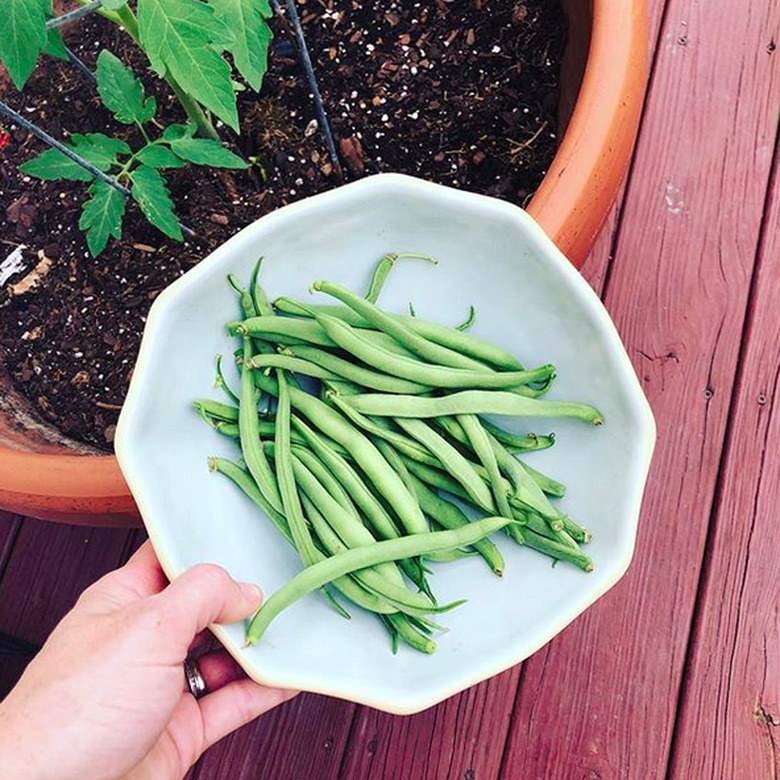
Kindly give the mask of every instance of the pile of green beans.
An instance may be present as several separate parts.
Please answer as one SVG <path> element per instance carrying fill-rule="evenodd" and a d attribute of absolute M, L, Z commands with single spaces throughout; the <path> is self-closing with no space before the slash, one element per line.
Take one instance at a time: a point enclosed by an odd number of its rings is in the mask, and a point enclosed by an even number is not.
<path fill-rule="evenodd" d="M 389 273 L 400 258 L 430 260 L 422 255 L 387 255 L 379 261 L 364 297 L 334 282 L 318 281 L 311 288 L 339 301 L 333 306 L 279 298 L 271 305 L 259 282 L 260 259 L 245 290 L 231 274 L 228 281 L 238 294 L 240 318 L 227 324 L 228 332 L 241 341 L 234 355 L 241 374 L 240 388 L 231 390 L 217 357 L 216 383 L 228 400 L 196 400 L 195 410 L 214 430 L 236 441 L 241 459 L 209 458 L 209 468 L 227 477 L 266 515 L 299 556 L 304 570 L 269 597 L 247 625 L 247 644 L 257 643 L 280 611 L 311 591 L 318 589 L 338 613 L 347 618 L 349 604 L 374 613 L 388 631 L 394 653 L 401 642 L 423 653 L 435 651 L 434 633 L 443 628 L 431 618 L 463 603 L 438 604 L 430 584 L 431 565 L 478 556 L 495 575 L 502 576 L 506 561 L 491 537 L 501 533 L 516 543 L 589 572 L 594 565 L 581 546 L 590 540 L 590 533 L 555 506 L 566 486 L 516 456 L 553 446 L 555 435 L 515 434 L 484 418 L 489 414 L 525 418 L 562 417 L 600 425 L 602 413 L 586 404 L 542 399 L 555 381 L 555 367 L 549 364 L 529 369 L 506 350 L 466 332 L 477 316 L 472 306 L 465 322 L 452 327 L 413 316 L 385 312 L 376 304 Z"/>

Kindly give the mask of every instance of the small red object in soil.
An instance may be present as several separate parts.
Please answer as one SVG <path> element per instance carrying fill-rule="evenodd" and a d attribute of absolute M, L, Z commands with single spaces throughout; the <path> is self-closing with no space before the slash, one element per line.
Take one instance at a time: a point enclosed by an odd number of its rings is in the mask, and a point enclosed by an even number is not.
<path fill-rule="evenodd" d="M 0 126 L 0 152 L 7 146 L 11 143 L 11 137 L 10 133 L 6 130 Z"/>

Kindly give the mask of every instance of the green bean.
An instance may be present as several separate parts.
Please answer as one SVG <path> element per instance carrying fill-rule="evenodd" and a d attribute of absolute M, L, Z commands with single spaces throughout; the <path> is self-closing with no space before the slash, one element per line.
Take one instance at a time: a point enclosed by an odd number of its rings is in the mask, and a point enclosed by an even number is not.
<path fill-rule="evenodd" d="M 364 514 L 367 521 L 376 534 L 383 539 L 399 538 L 402 534 L 389 514 L 384 508 L 381 503 L 365 485 L 359 475 L 345 459 L 329 445 L 323 437 L 308 426 L 303 420 L 295 416 L 292 420 L 293 425 L 300 433 L 310 447 L 346 490 L 351 498 Z M 398 563 L 401 568 L 420 589 L 432 598 L 427 582 L 420 567 L 411 560 L 405 560 Z"/>
<path fill-rule="evenodd" d="M 382 615 L 397 613 L 398 609 L 374 593 L 366 589 L 352 575 L 347 575 L 333 582 L 339 584 L 339 590 L 357 605 L 372 612 Z M 348 549 L 330 527 L 322 514 L 304 491 L 301 495 L 301 500 L 314 532 L 327 554 L 320 557 L 321 560 Z"/>
<path fill-rule="evenodd" d="M 296 549 L 286 519 L 267 502 L 249 473 L 236 464 L 223 458 L 212 457 L 208 459 L 210 470 L 219 472 L 231 479 L 251 500 L 265 512 L 288 543 Z M 332 586 L 359 606 L 376 612 L 383 608 L 383 602 L 376 596 L 366 591 L 348 577 L 342 577 L 333 581 Z M 323 588 L 323 594 L 338 613 L 347 618 L 351 617 L 329 592 L 330 585 Z M 315 560 L 318 562 L 325 559 L 323 553 L 315 549 Z"/>
<path fill-rule="evenodd" d="M 456 330 L 461 331 L 465 331 L 469 329 L 474 323 L 476 319 L 476 312 L 475 307 L 471 304 L 468 318 L 463 322 L 456 326 Z M 521 366 L 519 370 L 523 370 Z"/>
<path fill-rule="evenodd" d="M 262 287 L 259 283 L 259 275 L 264 258 L 261 256 L 258 260 L 253 270 L 250 283 L 250 291 L 256 315 L 265 316 L 274 316 L 274 311 Z"/>
<path fill-rule="evenodd" d="M 375 443 L 382 454 L 399 475 L 408 489 L 412 494 L 418 495 L 412 482 L 412 478 L 405 466 L 398 453 L 385 440 L 377 439 Z M 439 563 L 450 562 L 472 555 L 472 552 L 457 549 L 448 551 L 433 553 L 425 556 L 426 560 Z"/>
<path fill-rule="evenodd" d="M 507 447 L 513 450 L 522 451 L 528 451 L 545 449 L 553 446 L 555 442 L 555 434 L 550 434 L 546 436 L 530 433 L 526 435 L 513 434 L 501 428 L 485 418 L 480 418 L 483 427 L 497 439 Z"/>
<path fill-rule="evenodd" d="M 238 333 L 244 333 L 254 337 L 269 337 L 273 341 L 277 341 L 277 337 L 289 336 L 307 342 L 330 347 L 336 346 L 333 342 L 316 322 L 273 316 L 257 316 L 244 319 L 243 322 L 228 324 L 228 331 L 234 330 Z"/>
<path fill-rule="evenodd" d="M 308 469 L 299 460 L 294 459 L 295 474 L 302 488 L 346 547 L 352 548 L 365 547 L 373 547 L 377 542 L 369 531 L 347 513 L 327 492 Z M 447 611 L 454 605 L 437 606 L 424 594 L 411 592 L 406 587 L 402 577 L 395 564 L 390 562 L 381 562 L 356 574 L 361 585 L 405 613 L 412 614 L 422 614 Z"/>
<path fill-rule="evenodd" d="M 436 650 L 436 645 L 434 641 L 417 631 L 411 623 L 409 617 L 402 614 L 397 613 L 393 615 L 388 615 L 386 619 L 408 645 L 414 649 L 427 654 L 431 654 Z"/>
<path fill-rule="evenodd" d="M 291 452 L 290 431 L 291 405 L 290 400 L 290 390 L 283 372 L 277 371 L 277 380 L 279 392 L 274 443 L 275 447 L 274 458 L 276 466 L 276 477 L 283 507 L 296 548 L 300 551 L 303 562 L 307 567 L 314 562 L 314 547 L 303 512 L 298 492 L 294 470 L 295 460 Z"/>
<path fill-rule="evenodd" d="M 573 402 L 545 401 L 527 398 L 510 393 L 497 391 L 468 390 L 445 396 L 432 398 L 416 396 L 369 394 L 345 397 L 345 402 L 361 413 L 381 416 L 423 418 L 449 416 L 461 414 L 491 414 L 536 417 L 566 417 L 582 420 L 598 426 L 604 421 L 601 413 L 592 406 Z"/>
<path fill-rule="evenodd" d="M 293 453 L 313 474 L 334 500 L 355 519 L 358 523 L 362 522 L 359 514 L 349 495 L 341 484 L 315 454 L 304 447 L 293 446 Z"/>
<path fill-rule="evenodd" d="M 240 404 L 240 400 L 237 394 L 233 392 L 224 377 L 221 366 L 222 362 L 222 355 L 218 354 L 215 359 L 216 367 L 215 387 L 223 390 L 228 397 L 236 404 Z"/>
<path fill-rule="evenodd" d="M 430 256 L 413 253 L 388 253 L 379 262 L 375 268 L 365 299 L 375 304 L 380 294 L 388 276 L 398 259 L 418 259 L 425 260 L 435 265 L 439 262 Z"/>
<path fill-rule="evenodd" d="M 279 368 L 289 372 L 293 372 L 323 380 L 327 379 L 338 380 L 338 375 L 306 360 L 294 357 L 289 354 L 269 353 L 254 355 L 248 363 L 249 368 L 256 369 Z"/>
<path fill-rule="evenodd" d="M 490 503 L 490 492 L 470 464 L 461 453 L 422 420 L 407 418 L 397 418 L 396 422 L 403 430 L 422 444 L 435 456 L 444 467 L 446 471 L 460 483 L 477 504 L 484 505 Z"/>
<path fill-rule="evenodd" d="M 228 477 L 257 505 L 262 509 L 289 544 L 295 547 L 286 517 L 269 503 L 260 491 L 248 471 L 236 464 L 224 458 L 216 457 L 210 457 L 208 461 L 209 471 L 218 472 Z"/>
<path fill-rule="evenodd" d="M 469 545 L 505 527 L 513 521 L 506 518 L 485 518 L 453 531 L 443 531 L 411 535 L 400 539 L 381 541 L 369 546 L 350 549 L 305 569 L 269 597 L 253 617 L 247 631 L 247 644 L 254 645 L 260 640 L 271 622 L 282 611 L 303 596 L 339 577 L 379 564 Z"/>
<path fill-rule="evenodd" d="M 277 344 L 288 345 L 312 344 L 320 346 L 333 348 L 337 345 L 330 339 L 320 325 L 312 320 L 304 320 L 273 316 L 259 316 L 236 322 L 228 323 L 227 328 L 231 336 L 246 333 L 254 338 L 264 338 Z M 410 352 L 397 343 L 393 338 L 384 333 L 375 331 L 365 331 L 365 338 L 377 347 L 401 356 L 412 356 Z"/>
<path fill-rule="evenodd" d="M 200 399 L 193 402 L 194 407 L 200 416 L 210 424 L 211 424 L 209 417 L 228 422 L 238 422 L 239 418 L 239 411 L 237 407 L 208 399 Z"/>
<path fill-rule="evenodd" d="M 524 369 L 523 365 L 510 353 L 493 344 L 454 328 L 421 318 L 391 313 L 390 316 L 421 336 L 441 345 L 461 352 L 477 361 L 481 362 L 484 369 L 486 363 L 512 371 Z M 371 323 L 350 308 L 344 306 L 312 305 L 310 310 L 319 314 L 324 314 L 336 317 L 355 327 L 364 328 L 372 328 Z M 305 315 L 309 306 L 286 297 L 280 297 L 273 302 L 274 308 L 287 314 Z"/>
<path fill-rule="evenodd" d="M 229 284 L 239 296 L 239 301 L 244 320 L 258 315 L 251 295 L 246 289 L 242 288 L 235 275 L 231 273 L 227 277 Z"/>
<path fill-rule="evenodd" d="M 263 451 L 258 429 L 257 398 L 257 392 L 251 372 L 243 371 L 242 376 L 241 401 L 239 408 L 239 418 L 240 442 L 243 457 L 252 476 L 257 483 L 260 490 L 271 505 L 278 511 L 282 511 L 282 503 L 276 480 Z M 244 359 L 248 360 L 251 355 L 252 348 L 250 338 L 244 338 Z"/>
<path fill-rule="evenodd" d="M 374 436 L 391 443 L 394 447 L 408 456 L 431 465 L 439 465 L 438 459 L 427 451 L 421 444 L 404 434 L 391 429 L 389 425 L 382 425 L 382 418 L 373 418 L 361 414 L 344 402 L 342 396 L 336 393 L 329 393 L 327 397 L 351 422 Z"/>
<path fill-rule="evenodd" d="M 424 512 L 446 529 L 453 530 L 464 526 L 472 522 L 458 506 L 447 500 L 431 489 L 417 475 L 411 474 L 412 486 Z M 505 564 L 502 554 L 489 538 L 484 538 L 474 543 L 475 550 L 482 557 L 493 572 L 499 576 L 503 575 Z"/>
<path fill-rule="evenodd" d="M 508 492 L 503 483 L 496 456 L 487 434 L 476 415 L 459 415 L 456 419 L 460 424 L 470 445 L 472 450 L 484 468 L 486 472 L 498 513 L 504 516 L 511 516 L 511 511 L 508 500 Z"/>
<path fill-rule="evenodd" d="M 340 300 L 379 330 L 391 336 L 404 347 L 425 360 L 442 365 L 466 369 L 484 370 L 485 365 L 460 352 L 436 343 L 418 334 L 405 324 L 384 312 L 373 304 L 342 286 L 332 282 L 317 281 L 312 284 L 311 289 L 325 293 Z"/>
<path fill-rule="evenodd" d="M 548 518 L 554 519 L 561 513 L 553 506 L 533 479 L 525 472 L 519 461 L 514 458 L 508 450 L 490 434 L 486 432 L 487 438 L 496 458 L 499 469 L 504 472 L 509 479 L 510 496 L 508 501 L 518 500 Z M 456 440 L 469 446 L 469 439 L 459 422 L 459 418 L 443 417 L 436 420 L 437 424 L 443 428 Z M 484 478 L 490 482 L 489 475 L 485 471 Z M 485 507 L 487 511 L 494 511 L 489 507 Z"/>
<path fill-rule="evenodd" d="M 521 465 L 543 491 L 545 494 L 558 498 L 562 498 L 566 492 L 566 486 L 543 473 L 535 469 L 523 461 L 519 461 Z"/>
<path fill-rule="evenodd" d="M 432 391 L 432 387 L 394 376 L 382 373 L 346 360 L 331 352 L 311 346 L 305 345 L 289 349 L 292 355 L 314 363 L 341 377 L 349 380 L 363 387 L 370 388 L 390 393 L 399 393 L 414 394 Z"/>
<path fill-rule="evenodd" d="M 536 533 L 524 527 L 522 533 L 523 543 L 530 548 L 543 553 L 558 560 L 569 562 L 586 572 L 592 572 L 594 568 L 591 558 L 581 551 Z"/>
<path fill-rule="evenodd" d="M 561 515 L 561 519 L 563 523 L 563 528 L 577 543 L 588 543 L 591 539 L 591 535 L 590 531 L 571 520 L 571 518 L 566 515 Z"/>
<path fill-rule="evenodd" d="M 396 355 L 369 341 L 363 332 L 333 317 L 317 314 L 317 322 L 334 343 L 363 362 L 385 373 L 424 385 L 451 389 L 468 388 L 497 389 L 515 388 L 545 379 L 554 373 L 554 367 L 548 364 L 529 371 L 497 372 L 488 369 L 472 370 L 430 364 L 415 358 Z"/>
<path fill-rule="evenodd" d="M 312 422 L 317 429 L 334 439 L 346 449 L 380 492 L 391 504 L 408 533 L 423 533 L 427 531 L 427 524 L 416 500 L 405 488 L 400 480 L 368 438 L 355 428 L 338 412 L 320 400 L 296 388 L 290 388 L 290 397 L 292 405 Z M 253 372 L 256 385 L 274 396 L 278 391 L 275 381 L 259 372 Z"/>
<path fill-rule="evenodd" d="M 305 441 L 341 484 L 366 516 L 367 520 L 382 538 L 397 538 L 402 535 L 392 519 L 381 504 L 364 484 L 361 478 L 348 461 L 330 447 L 321 435 L 317 433 L 298 417 L 294 415 L 292 422 Z"/>

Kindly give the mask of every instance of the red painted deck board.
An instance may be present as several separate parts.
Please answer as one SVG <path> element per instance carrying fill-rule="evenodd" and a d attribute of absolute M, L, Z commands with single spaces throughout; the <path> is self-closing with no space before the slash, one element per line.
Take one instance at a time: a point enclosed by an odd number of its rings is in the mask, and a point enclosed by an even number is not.
<path fill-rule="evenodd" d="M 780 577 L 780 535 L 778 531 L 778 506 L 780 502 L 780 320 L 776 315 L 780 293 L 780 201 L 775 180 L 775 191 L 765 230 L 766 238 L 756 279 L 739 388 L 732 407 L 728 454 L 719 490 L 719 500 L 705 560 L 705 575 L 697 612 L 695 636 L 687 670 L 685 694 L 680 711 L 678 737 L 672 764 L 671 778 L 764 778 L 774 780 L 780 775 Z M 684 748 L 695 743 L 703 747 L 695 752 Z"/>
<path fill-rule="evenodd" d="M 527 665 L 515 722 L 505 767 L 505 777 L 662 778 L 672 740 L 679 689 L 723 442 L 776 132 L 778 69 L 765 47 L 777 21 L 773 2 L 671 0 L 668 6 L 636 162 L 620 226 L 606 299 L 657 416 L 659 441 L 646 498 L 635 561 L 625 580 Z M 735 46 L 724 52 L 724 29 Z M 561 709 L 573 714 L 561 720 Z"/>
<path fill-rule="evenodd" d="M 780 539 L 778 532 L 780 425 L 776 393 L 780 363 L 780 327 L 776 313 L 780 287 L 780 198 L 772 197 L 764 220 L 777 132 L 780 62 L 769 44 L 780 36 L 780 9 L 773 0 L 649 0 L 653 41 L 658 36 L 652 82 L 630 179 L 583 273 L 606 299 L 653 406 L 659 427 L 659 442 L 642 519 L 636 558 L 625 580 L 527 663 L 414 717 L 399 718 L 323 697 L 304 695 L 229 737 L 205 755 L 191 775 L 196 780 L 516 780 L 598 778 L 776 778 L 780 775 Z M 40 642 L 87 584 L 123 561 L 139 537 L 130 532 L 74 530 L 0 515 L 0 628 Z M 22 663 L 0 659 L 0 698 L 19 675 Z"/>

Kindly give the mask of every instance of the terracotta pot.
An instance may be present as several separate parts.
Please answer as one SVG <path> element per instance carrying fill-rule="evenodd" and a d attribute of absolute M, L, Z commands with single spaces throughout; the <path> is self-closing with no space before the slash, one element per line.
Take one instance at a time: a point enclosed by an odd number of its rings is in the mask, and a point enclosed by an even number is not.
<path fill-rule="evenodd" d="M 570 36 L 564 63 L 560 127 L 566 127 L 561 146 L 543 182 L 527 208 L 578 268 L 583 263 L 608 213 L 628 165 L 643 102 L 647 69 L 647 28 L 645 0 L 563 0 L 570 22 Z M 138 524 L 135 505 L 113 456 L 89 454 L 57 434 L 32 422 L 31 416 L 25 414 L 25 401 L 0 387 L 0 507 L 16 513 L 53 521 L 98 526 Z"/>

